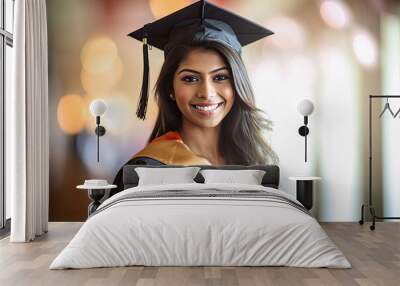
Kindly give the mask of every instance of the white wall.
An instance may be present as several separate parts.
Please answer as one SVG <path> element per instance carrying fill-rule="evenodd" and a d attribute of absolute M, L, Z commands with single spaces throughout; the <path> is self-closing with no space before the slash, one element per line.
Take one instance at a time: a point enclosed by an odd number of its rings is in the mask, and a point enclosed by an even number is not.
<path fill-rule="evenodd" d="M 361 172 L 363 164 L 361 150 L 361 135 L 365 128 L 360 121 L 360 104 L 362 100 L 367 100 L 367 96 L 363 95 L 360 89 L 361 83 L 360 79 L 361 75 L 354 60 L 345 44 L 337 41 L 335 45 L 326 38 L 327 46 L 321 49 L 320 71 L 321 89 L 316 101 L 319 110 L 314 119 L 318 123 L 316 130 L 318 134 L 316 139 L 318 152 L 315 159 L 318 166 L 317 171 L 322 178 L 319 190 L 320 194 L 318 218 L 322 221 L 354 221 L 359 219 L 359 209 L 361 205 L 362 185 L 362 179 Z"/>
<path fill-rule="evenodd" d="M 400 178 L 399 174 L 400 166 L 400 118 L 393 119 L 388 112 L 383 118 L 382 123 L 383 137 L 382 135 L 383 179 L 383 194 L 384 216 L 400 217 Z M 382 74 L 383 90 L 385 95 L 400 95 L 400 29 L 400 20 L 398 16 L 392 15 L 385 15 L 382 19 L 381 27 L 382 37 L 382 66 L 383 64 Z M 393 99 L 389 102 L 395 113 L 400 107 L 400 99 Z"/>

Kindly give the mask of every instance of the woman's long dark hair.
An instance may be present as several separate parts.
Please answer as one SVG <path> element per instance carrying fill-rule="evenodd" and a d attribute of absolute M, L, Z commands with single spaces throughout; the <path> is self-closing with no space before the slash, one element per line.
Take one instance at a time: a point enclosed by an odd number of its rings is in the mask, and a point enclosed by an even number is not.
<path fill-rule="evenodd" d="M 234 50 L 220 43 L 212 41 L 203 41 L 201 42 L 194 42 L 189 45 L 180 45 L 171 50 L 166 57 L 156 84 L 155 93 L 159 111 L 155 126 L 149 139 L 149 142 L 155 138 L 170 131 L 179 131 L 182 126 L 182 115 L 176 104 L 176 102 L 170 99 L 170 94 L 174 94 L 173 89 L 173 83 L 174 75 L 180 64 L 185 58 L 191 50 L 200 48 L 205 49 L 211 49 L 219 53 L 228 65 L 230 69 L 233 79 L 233 87 L 235 91 L 235 99 L 232 108 L 222 122 L 219 145 L 219 151 L 224 159 L 226 164 L 238 164 L 242 165 L 263 164 L 275 164 L 279 161 L 276 154 L 262 136 L 262 130 L 271 130 L 272 125 L 271 121 L 263 117 L 263 112 L 255 106 L 255 100 L 254 95 L 245 66 L 239 54 Z"/>

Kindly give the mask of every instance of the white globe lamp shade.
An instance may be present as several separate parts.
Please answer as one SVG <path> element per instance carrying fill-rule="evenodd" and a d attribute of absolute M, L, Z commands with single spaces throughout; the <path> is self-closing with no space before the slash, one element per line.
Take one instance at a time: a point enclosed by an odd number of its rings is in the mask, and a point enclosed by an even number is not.
<path fill-rule="evenodd" d="M 308 116 L 312 113 L 314 109 L 314 105 L 313 105 L 312 101 L 305 99 L 301 101 L 300 101 L 297 108 L 299 113 L 303 115 L 304 116 Z"/>
<path fill-rule="evenodd" d="M 93 100 L 90 104 L 90 111 L 93 116 L 101 116 L 106 112 L 107 108 L 107 106 L 103 100 L 97 99 L 95 100 Z"/>

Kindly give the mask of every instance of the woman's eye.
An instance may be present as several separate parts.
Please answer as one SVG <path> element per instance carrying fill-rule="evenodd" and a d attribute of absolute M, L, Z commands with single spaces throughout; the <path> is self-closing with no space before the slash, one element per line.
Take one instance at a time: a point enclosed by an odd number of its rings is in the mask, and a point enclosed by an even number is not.
<path fill-rule="evenodd" d="M 199 80 L 194 76 L 185 76 L 181 79 L 184 81 L 188 83 L 191 83 L 196 82 Z"/>
<path fill-rule="evenodd" d="M 214 78 L 214 80 L 219 81 L 223 81 L 229 79 L 229 76 L 222 74 L 220 75 L 216 75 Z"/>

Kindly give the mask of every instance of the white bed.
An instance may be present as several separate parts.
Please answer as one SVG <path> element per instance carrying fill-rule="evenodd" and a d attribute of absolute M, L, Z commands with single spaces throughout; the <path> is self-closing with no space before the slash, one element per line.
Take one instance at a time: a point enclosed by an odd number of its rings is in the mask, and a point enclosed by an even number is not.
<path fill-rule="evenodd" d="M 156 266 L 278 266 L 350 268 L 350 263 L 327 235 L 315 219 L 292 197 L 277 189 L 253 185 L 223 184 L 207 184 L 190 183 L 183 184 L 148 186 L 140 186 L 128 189 L 115 195 L 103 203 L 95 214 L 86 221 L 72 240 L 50 265 L 50 269 L 106 267 L 135 265 Z"/>

